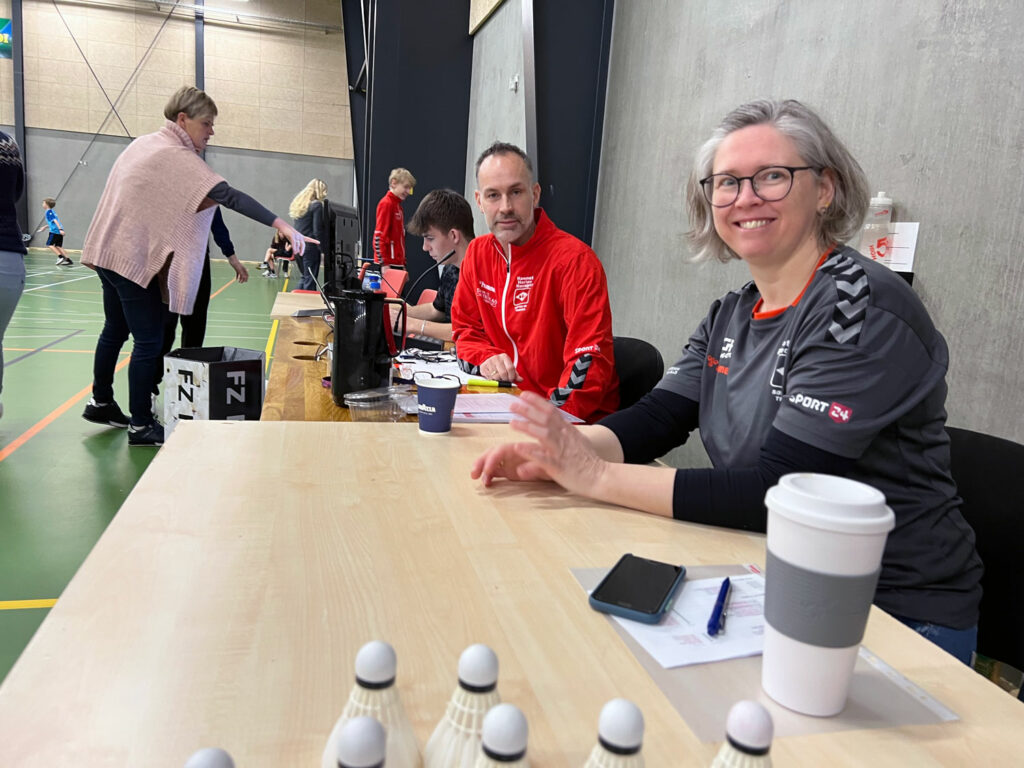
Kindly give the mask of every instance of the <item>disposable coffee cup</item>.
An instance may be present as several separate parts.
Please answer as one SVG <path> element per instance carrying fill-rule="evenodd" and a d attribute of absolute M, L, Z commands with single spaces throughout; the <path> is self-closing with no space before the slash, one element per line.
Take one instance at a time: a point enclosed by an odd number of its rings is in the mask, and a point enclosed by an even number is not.
<path fill-rule="evenodd" d="M 765 610 L 766 621 L 762 667 L 762 688 L 777 703 L 802 714 L 824 717 L 837 715 L 845 707 L 856 659 L 877 584 L 887 535 L 894 528 L 894 515 L 881 492 L 863 483 L 827 475 L 802 473 L 785 475 L 765 494 L 768 511 Z"/>
<path fill-rule="evenodd" d="M 416 377 L 419 431 L 426 434 L 442 434 L 450 432 L 452 424 L 452 418 L 457 395 L 461 385 L 459 379 L 442 377 Z"/>

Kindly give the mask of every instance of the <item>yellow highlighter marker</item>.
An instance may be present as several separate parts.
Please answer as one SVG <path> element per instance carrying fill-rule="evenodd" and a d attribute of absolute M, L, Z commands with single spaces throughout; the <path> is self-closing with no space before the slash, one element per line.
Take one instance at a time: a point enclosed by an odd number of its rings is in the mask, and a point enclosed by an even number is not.
<path fill-rule="evenodd" d="M 510 382 L 485 379 L 469 378 L 467 381 L 467 386 L 506 388 L 512 388 L 516 385 Z"/>

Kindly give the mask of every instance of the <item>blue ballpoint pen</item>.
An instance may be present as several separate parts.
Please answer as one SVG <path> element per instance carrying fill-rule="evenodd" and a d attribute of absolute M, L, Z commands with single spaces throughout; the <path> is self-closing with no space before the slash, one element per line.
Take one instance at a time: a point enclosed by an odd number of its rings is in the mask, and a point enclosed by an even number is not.
<path fill-rule="evenodd" d="M 726 614 L 726 607 L 731 587 L 730 578 L 725 578 L 721 586 L 710 618 L 707 625 L 707 631 L 710 636 L 714 637 L 724 629 Z"/>

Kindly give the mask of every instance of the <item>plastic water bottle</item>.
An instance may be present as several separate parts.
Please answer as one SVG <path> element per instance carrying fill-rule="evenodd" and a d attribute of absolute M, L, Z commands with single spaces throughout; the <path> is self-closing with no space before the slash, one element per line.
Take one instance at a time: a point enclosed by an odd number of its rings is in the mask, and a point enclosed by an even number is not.
<path fill-rule="evenodd" d="M 861 233 L 858 250 L 862 254 L 887 265 L 891 264 L 891 256 L 892 240 L 890 232 L 890 225 L 892 217 L 893 200 L 880 191 L 875 197 L 871 198 L 869 207 Z"/>

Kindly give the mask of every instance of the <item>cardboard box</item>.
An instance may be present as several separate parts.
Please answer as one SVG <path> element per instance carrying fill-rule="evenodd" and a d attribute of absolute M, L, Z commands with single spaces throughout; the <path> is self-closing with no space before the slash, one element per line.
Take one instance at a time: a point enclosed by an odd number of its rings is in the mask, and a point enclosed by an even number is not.
<path fill-rule="evenodd" d="M 174 350 L 164 357 L 164 409 L 165 431 L 168 435 L 180 419 L 212 419 L 259 420 L 264 396 L 264 353 L 259 351 L 229 347 L 203 347 Z"/>

